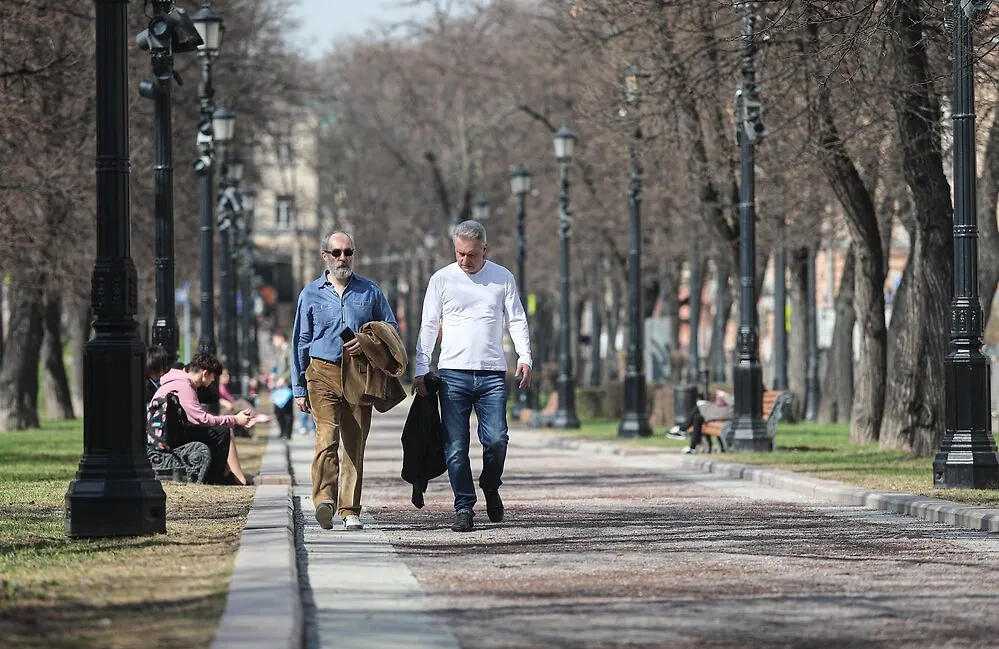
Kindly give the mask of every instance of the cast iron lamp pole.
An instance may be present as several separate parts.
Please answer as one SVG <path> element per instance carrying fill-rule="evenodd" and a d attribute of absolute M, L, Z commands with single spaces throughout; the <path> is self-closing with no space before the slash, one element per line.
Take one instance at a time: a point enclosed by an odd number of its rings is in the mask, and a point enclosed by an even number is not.
<path fill-rule="evenodd" d="M 999 489 L 999 456 L 991 431 L 990 407 L 991 379 L 988 359 L 981 351 L 984 321 L 978 292 L 977 247 L 976 165 L 972 22 L 977 23 L 984 17 L 990 3 L 967 3 L 962 0 L 952 0 L 946 21 L 952 31 L 954 88 L 953 92 L 954 148 L 954 288 L 951 306 L 950 349 L 945 361 L 946 395 L 946 429 L 933 463 L 934 486 L 940 488 L 965 487 Z"/>
<path fill-rule="evenodd" d="M 248 396 L 250 392 L 250 382 L 255 370 L 252 363 L 251 342 L 252 338 L 251 325 L 254 304 L 251 294 L 251 279 L 253 272 L 253 245 L 252 236 L 254 224 L 256 194 L 254 190 L 248 189 L 241 193 L 241 199 L 243 214 L 242 247 L 239 263 L 240 291 L 242 311 L 240 319 L 241 363 L 242 394 Z"/>
<path fill-rule="evenodd" d="M 480 193 L 475 198 L 472 203 L 472 219 L 480 223 L 484 223 L 489 219 L 490 213 L 490 204 L 488 199 L 484 194 Z"/>
<path fill-rule="evenodd" d="M 145 351 L 134 316 L 138 307 L 137 273 L 130 252 L 127 23 L 128 0 L 97 0 L 95 13 L 96 57 L 96 257 L 92 277 L 91 301 L 94 317 L 94 337 L 86 343 L 84 354 L 84 416 L 83 453 L 78 470 L 65 495 L 65 531 L 71 537 L 135 536 L 165 533 L 165 492 L 153 473 L 146 454 L 144 384 Z"/>
<path fill-rule="evenodd" d="M 560 284 L 561 302 L 560 325 L 560 368 L 556 383 L 558 397 L 557 408 L 552 421 L 553 429 L 575 429 L 581 427 L 575 409 L 575 390 L 572 366 L 570 330 L 569 261 L 572 215 L 569 199 L 569 164 L 573 156 L 577 137 L 567 126 L 563 125 L 554 134 L 554 146 L 555 156 L 560 168 L 560 194 L 558 218 L 560 246 Z"/>
<path fill-rule="evenodd" d="M 774 220 L 775 228 L 774 259 L 774 350 L 774 371 L 773 390 L 787 390 L 788 386 L 787 371 L 787 341 L 786 318 L 786 280 L 784 234 L 784 219 L 783 215 L 777 215 Z"/>
<path fill-rule="evenodd" d="M 201 292 L 199 352 L 216 354 L 216 344 L 214 318 L 214 197 L 214 181 L 213 144 L 217 134 L 214 127 L 214 89 L 212 83 L 212 66 L 219 53 L 224 26 L 224 20 L 210 8 L 210 1 L 206 1 L 203 7 L 191 17 L 204 43 L 199 52 L 202 65 L 202 80 L 199 87 L 200 120 L 197 142 L 200 155 L 194 166 L 199 176 L 200 248 L 200 286 Z M 217 391 L 215 391 L 214 406 L 217 411 Z"/>
<path fill-rule="evenodd" d="M 623 385 L 624 391 L 624 400 L 622 417 L 617 430 L 617 436 L 624 438 L 652 436 L 652 430 L 648 420 L 646 404 L 646 381 L 644 371 L 643 339 L 644 335 L 644 311 L 642 302 L 641 251 L 642 234 L 640 220 L 640 210 L 643 199 L 643 170 L 640 159 L 642 135 L 639 118 L 640 80 L 649 77 L 635 65 L 626 71 L 624 77 L 625 100 L 632 108 L 633 116 L 631 120 L 633 128 L 632 137 L 629 147 L 629 186 L 628 203 L 630 222 L 630 241 L 628 261 L 628 320 L 627 363 Z M 563 310 L 563 316 L 568 319 L 568 312 Z"/>
<path fill-rule="evenodd" d="M 229 238 L 227 230 L 230 226 L 230 214 L 226 211 L 224 198 L 229 185 L 228 155 L 227 146 L 232 140 L 235 128 L 235 115 L 223 105 L 218 105 L 213 114 L 213 127 L 215 131 L 215 140 L 218 145 L 217 159 L 219 168 L 216 196 L 217 211 L 216 224 L 219 234 L 219 247 L 218 252 L 219 262 L 219 292 L 222 300 L 219 325 L 219 340 L 221 344 L 220 360 L 226 365 L 232 350 L 229 344 L 229 329 L 227 300 L 231 288 L 229 284 Z"/>
<path fill-rule="evenodd" d="M 817 422 L 819 417 L 820 393 L 818 370 L 818 361 L 816 289 L 816 249 L 810 245 L 807 250 L 806 278 L 807 282 L 806 299 L 806 341 L 807 348 L 806 365 L 806 397 L 805 420 L 809 422 Z"/>
<path fill-rule="evenodd" d="M 741 170 L 740 195 L 740 324 L 738 333 L 737 358 L 733 373 L 735 398 L 730 444 L 733 451 L 773 451 L 773 441 L 767 434 L 767 429 L 762 417 L 762 369 L 759 357 L 755 286 L 755 185 L 754 144 L 765 136 L 766 130 L 761 120 L 762 104 L 755 78 L 754 56 L 755 46 L 753 42 L 756 2 L 736 0 L 735 7 L 743 11 L 741 40 L 742 68 L 742 82 L 736 93 L 737 136 L 740 146 Z"/>
<path fill-rule="evenodd" d="M 517 199 L 517 281 L 520 300 L 530 322 L 530 314 L 528 310 L 528 301 L 526 289 L 526 197 L 530 193 L 532 184 L 532 175 L 524 164 L 519 164 L 512 173 L 510 179 L 511 192 Z M 518 421 L 523 410 L 533 408 L 533 391 L 530 384 L 527 388 L 518 391 L 517 400 L 512 410 L 512 417 Z"/>
<path fill-rule="evenodd" d="M 219 275 L 223 301 L 224 327 L 223 345 L 226 355 L 226 366 L 230 374 L 230 392 L 236 397 L 241 396 L 241 384 L 240 373 L 241 367 L 238 338 L 240 329 L 238 312 L 237 295 L 239 288 L 239 257 L 244 217 L 239 189 L 239 184 L 243 176 L 244 163 L 239 155 L 234 152 L 226 159 L 224 171 L 226 181 L 220 200 L 220 210 L 227 227 L 223 230 L 221 225 L 222 244 L 219 248 L 226 248 L 228 253 L 222 256 L 222 271 Z"/>
<path fill-rule="evenodd" d="M 172 99 L 171 84 L 176 73 L 173 68 L 173 53 L 191 51 L 204 44 L 184 10 L 174 6 L 173 0 L 153 0 L 154 14 L 147 29 L 135 38 L 140 48 L 151 52 L 151 65 L 153 78 L 140 81 L 139 91 L 142 96 L 154 102 L 154 210 L 155 232 L 154 238 L 155 258 L 155 315 L 151 333 L 152 344 L 163 345 L 173 362 L 177 357 L 179 332 L 175 303 L 175 288 L 172 144 Z"/>

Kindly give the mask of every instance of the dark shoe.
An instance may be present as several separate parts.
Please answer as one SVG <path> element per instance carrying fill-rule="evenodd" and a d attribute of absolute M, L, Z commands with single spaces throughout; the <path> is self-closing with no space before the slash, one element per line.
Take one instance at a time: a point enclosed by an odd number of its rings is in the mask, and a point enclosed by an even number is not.
<path fill-rule="evenodd" d="M 451 529 L 456 532 L 469 532 L 473 530 L 473 516 L 471 512 L 460 512 L 456 514 L 455 521 L 452 526 Z"/>
<path fill-rule="evenodd" d="M 502 522 L 504 517 L 504 505 L 498 491 L 484 491 L 487 513 L 489 520 L 494 523 Z"/>
<path fill-rule="evenodd" d="M 333 520 L 335 513 L 335 509 L 332 503 L 327 502 L 323 502 L 316 507 L 315 517 L 317 521 L 323 529 L 333 529 Z"/>

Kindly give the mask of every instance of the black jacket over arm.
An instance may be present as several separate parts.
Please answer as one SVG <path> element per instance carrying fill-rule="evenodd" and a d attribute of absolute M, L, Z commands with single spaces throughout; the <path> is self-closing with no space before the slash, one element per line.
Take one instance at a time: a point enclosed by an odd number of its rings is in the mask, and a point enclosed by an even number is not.
<path fill-rule="evenodd" d="M 437 393 L 440 387 L 440 378 L 433 374 L 427 374 L 424 380 L 429 394 L 425 397 L 416 395 L 408 415 L 401 438 L 404 454 L 403 459 L 402 478 L 413 485 L 412 500 L 415 507 L 420 508 L 424 507 L 424 494 L 430 480 L 443 474 L 447 469 L 444 453 L 444 437 L 438 402 Z"/>

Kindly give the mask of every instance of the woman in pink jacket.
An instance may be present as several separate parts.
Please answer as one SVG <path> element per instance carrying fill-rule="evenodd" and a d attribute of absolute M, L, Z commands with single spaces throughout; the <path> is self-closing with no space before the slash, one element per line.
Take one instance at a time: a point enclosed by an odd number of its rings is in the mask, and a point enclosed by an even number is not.
<path fill-rule="evenodd" d="M 223 369 L 221 362 L 210 354 L 198 352 L 183 369 L 171 369 L 160 377 L 160 386 L 153 396 L 153 400 L 163 397 L 169 393 L 175 393 L 187 419 L 187 425 L 171 431 L 168 443 L 171 448 L 176 448 L 186 443 L 195 441 L 204 442 L 212 451 L 212 461 L 206 481 L 220 483 L 251 484 L 242 470 L 232 432 L 233 425 L 250 429 L 256 422 L 249 408 L 232 415 L 215 415 L 205 410 L 198 399 L 196 389 L 210 386 L 219 376 Z"/>

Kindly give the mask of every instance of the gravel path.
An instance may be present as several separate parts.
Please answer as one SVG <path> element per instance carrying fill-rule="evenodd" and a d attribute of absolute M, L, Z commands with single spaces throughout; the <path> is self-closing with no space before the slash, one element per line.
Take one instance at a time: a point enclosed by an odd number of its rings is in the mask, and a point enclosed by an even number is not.
<path fill-rule="evenodd" d="M 501 492 L 506 504 L 506 522 L 490 524 L 480 495 L 474 533 L 451 533 L 452 497 L 445 475 L 432 482 L 423 511 L 411 506 L 409 485 L 402 481 L 400 436 L 406 410 L 402 407 L 376 419 L 366 453 L 364 491 L 365 517 L 374 519 L 366 532 L 392 544 L 398 574 L 412 574 L 424 594 L 415 596 L 410 583 L 404 595 L 421 617 L 414 629 L 434 627 L 451 632 L 463 649 L 659 647 L 819 648 L 996 647 L 999 643 L 999 538 L 866 509 L 829 506 L 792 492 L 680 469 L 676 452 L 617 455 L 554 447 L 540 434 L 514 429 Z M 306 587 L 307 648 L 384 646 L 363 625 L 378 618 L 356 606 L 358 637 L 352 642 L 339 633 L 322 633 L 316 615 L 342 615 L 323 603 L 345 597 L 334 588 L 313 592 Z M 301 553 L 308 574 L 332 568 L 316 548 L 349 542 L 346 531 L 321 532 L 311 524 L 307 485 L 296 489 L 304 515 Z M 297 479 L 307 481 L 311 438 L 295 438 L 292 451 Z M 481 466 L 477 453 L 472 473 Z"/>

